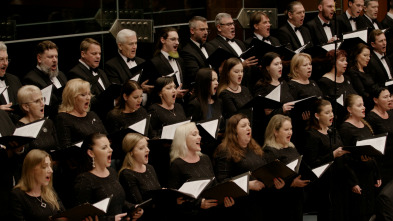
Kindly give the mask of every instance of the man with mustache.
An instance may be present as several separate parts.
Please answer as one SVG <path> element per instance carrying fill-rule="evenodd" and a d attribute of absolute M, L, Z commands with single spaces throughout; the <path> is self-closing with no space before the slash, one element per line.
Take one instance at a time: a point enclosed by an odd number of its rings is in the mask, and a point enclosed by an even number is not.
<path fill-rule="evenodd" d="M 378 0 L 365 0 L 364 3 L 364 10 L 363 8 L 364 13 L 363 15 L 359 17 L 359 29 L 369 28 L 374 29 L 382 29 L 382 25 L 378 22 L 377 18 L 378 16 L 378 12 L 379 4 Z"/>
<path fill-rule="evenodd" d="M 62 91 L 65 86 L 67 82 L 67 78 L 63 72 L 59 71 L 58 64 L 58 47 L 54 42 L 50 41 L 43 41 L 38 44 L 36 49 L 37 61 L 37 66 L 26 75 L 23 80 L 23 85 L 34 85 L 41 89 L 53 84 L 52 94 L 51 97 L 50 105 L 55 107 L 61 103 L 62 97 Z"/>
<path fill-rule="evenodd" d="M 333 18 L 335 11 L 335 4 L 334 0 L 319 0 L 318 7 L 319 14 L 305 25 L 309 29 L 314 45 L 322 45 L 326 43 L 330 43 L 337 39 L 336 35 L 336 31 L 335 22 L 334 23 Z"/>
<path fill-rule="evenodd" d="M 3 110 L 8 111 L 12 111 L 11 106 L 17 102 L 17 92 L 22 85 L 18 77 L 14 75 L 10 74 L 6 72 L 9 62 L 7 50 L 7 46 L 2 42 L 0 42 L 0 109 Z"/>
<path fill-rule="evenodd" d="M 294 51 L 308 43 L 310 44 L 306 47 L 312 47 L 312 41 L 311 36 L 308 29 L 303 26 L 305 15 L 305 10 L 302 4 L 298 1 L 294 1 L 289 3 L 287 7 L 286 14 L 288 20 L 279 30 L 277 36 L 281 44 L 285 46 Z"/>
<path fill-rule="evenodd" d="M 204 68 L 210 68 L 209 63 L 206 61 L 210 54 L 214 52 L 214 48 L 210 45 L 206 44 L 208 33 L 208 27 L 206 18 L 199 16 L 194 16 L 189 22 L 190 34 L 190 38 L 187 44 L 183 48 L 180 52 L 181 57 L 183 58 L 185 70 L 187 74 L 187 77 L 193 80 L 195 79 L 196 73 L 199 69 Z"/>
<path fill-rule="evenodd" d="M 369 41 L 371 45 L 373 50 L 370 56 L 370 61 L 367 67 L 368 73 L 374 78 L 374 82 L 381 86 L 385 86 L 385 82 L 392 80 L 393 71 L 390 60 L 386 55 L 386 46 L 387 46 L 385 34 L 379 29 L 375 29 L 370 33 L 369 37 Z"/>
<path fill-rule="evenodd" d="M 364 0 L 348 0 L 348 8 L 345 12 L 340 15 L 337 16 L 337 21 L 339 28 L 340 32 L 341 31 L 340 35 L 343 33 L 355 31 L 359 29 L 358 24 L 358 18 L 363 8 L 364 4 Z"/>

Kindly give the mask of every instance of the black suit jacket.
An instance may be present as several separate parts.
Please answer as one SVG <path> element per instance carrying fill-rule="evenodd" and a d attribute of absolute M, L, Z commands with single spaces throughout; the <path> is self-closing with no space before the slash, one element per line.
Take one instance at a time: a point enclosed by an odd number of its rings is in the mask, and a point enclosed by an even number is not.
<path fill-rule="evenodd" d="M 91 85 L 91 93 L 95 95 L 98 95 L 107 89 L 111 84 L 106 74 L 102 69 L 98 69 L 98 74 L 97 76 L 93 76 L 92 72 L 83 64 L 79 62 L 76 66 L 75 66 L 69 71 L 68 75 L 70 79 L 79 78 L 89 82 Z M 102 87 L 98 81 L 98 76 L 102 81 L 106 89 L 102 88 Z"/>
<path fill-rule="evenodd" d="M 17 102 L 17 93 L 20 87 L 21 89 L 22 85 L 18 77 L 14 75 L 7 73 L 4 75 L 5 79 L 5 83 L 8 87 L 7 91 L 8 93 L 9 101 L 16 105 Z M 3 95 L 0 95 L 0 105 L 2 105 L 7 104 L 5 99 Z M 4 91 L 0 91 L 0 93 L 2 92 Z"/>
<path fill-rule="evenodd" d="M 308 28 L 309 32 L 311 35 L 312 41 L 314 45 L 321 45 L 327 43 L 329 39 L 328 39 L 323 26 L 318 16 L 318 14 L 314 19 L 310 20 L 305 26 Z M 332 33 L 332 36 L 336 35 L 336 26 L 334 21 L 330 21 L 331 26 L 330 29 Z"/>
<path fill-rule="evenodd" d="M 145 67 L 142 74 L 141 78 L 141 82 L 146 81 L 144 80 L 149 80 L 148 84 L 153 85 L 154 85 L 157 78 L 168 75 L 174 73 L 174 71 L 167 58 L 160 52 L 152 58 Z M 188 88 L 190 81 L 185 73 L 184 69 L 185 70 L 182 58 L 180 58 L 180 57 L 176 59 L 180 73 L 180 77 L 182 82 L 183 82 L 183 88 Z M 179 84 L 177 81 L 175 76 L 173 76 L 175 84 L 178 86 Z"/>
<path fill-rule="evenodd" d="M 393 19 L 387 15 L 386 15 L 384 19 L 383 19 L 381 23 L 383 28 L 393 28 Z"/>
<path fill-rule="evenodd" d="M 202 68 L 208 68 L 210 67 L 208 61 L 207 63 L 207 59 L 200 49 L 192 40 L 188 40 L 188 42 L 183 48 L 180 52 L 181 58 L 182 58 L 184 62 L 184 66 L 186 74 L 187 77 L 190 82 L 194 82 L 197 71 Z M 211 45 L 207 44 L 205 44 L 205 48 L 208 55 L 211 55 L 214 51 L 215 50 Z"/>
<path fill-rule="evenodd" d="M 105 72 L 108 78 L 111 83 L 120 84 L 122 84 L 133 77 L 134 77 L 127 65 L 126 63 L 120 55 L 121 54 L 117 54 L 117 55 L 105 63 Z M 141 58 L 137 57 L 135 57 L 135 61 L 137 65 L 138 65 L 144 62 L 145 60 Z"/>
<path fill-rule="evenodd" d="M 343 12 L 343 13 L 337 16 L 337 24 L 339 27 L 340 33 L 338 33 L 339 38 L 341 38 L 341 35 L 344 33 L 355 31 L 352 28 L 352 27 L 346 14 L 346 12 Z M 357 19 L 356 24 L 357 29 L 359 29 L 358 26 L 359 24 L 358 20 L 360 19 Z"/>
<path fill-rule="evenodd" d="M 381 86 L 385 86 L 385 82 L 389 80 L 388 74 L 379 58 L 377 56 L 374 52 L 371 52 L 371 58 L 369 63 L 367 69 L 371 76 L 373 76 L 374 80 L 374 82 Z M 389 59 L 390 58 L 385 57 L 386 61 L 390 69 L 390 73 L 393 74 L 392 68 L 391 67 L 391 63 Z"/>
<path fill-rule="evenodd" d="M 48 75 L 40 70 L 36 67 L 34 67 L 29 73 L 28 72 L 22 81 L 23 85 L 34 85 L 42 89 L 52 84 L 53 84 Z M 53 91 L 51 98 L 51 105 L 56 105 L 61 103 L 62 97 L 62 92 L 67 82 L 67 78 L 63 72 L 59 71 L 57 78 L 59 81 L 62 87 L 58 89 Z M 56 88 L 55 86 L 54 89 Z"/>
<path fill-rule="evenodd" d="M 239 57 L 239 56 L 229 43 L 224 39 L 220 36 L 216 36 L 216 38 L 215 38 L 207 43 L 207 44 L 211 45 L 214 50 L 215 50 L 218 48 L 222 48 L 227 51 L 234 55 L 235 57 Z M 235 41 L 242 51 L 245 51 L 246 49 L 246 48 L 245 44 L 241 41 L 237 39 L 234 39 Z"/>
<path fill-rule="evenodd" d="M 358 29 L 363 29 L 368 28 L 375 29 L 375 28 L 372 22 L 364 15 L 358 17 L 357 26 Z M 380 30 L 381 28 L 382 30 L 382 26 L 381 23 L 377 21 L 378 22 L 376 22 Z"/>
<path fill-rule="evenodd" d="M 256 35 L 253 34 L 252 37 L 249 38 L 244 42 L 247 48 L 249 48 L 253 45 L 252 44 L 253 39 L 255 39 L 259 40 Z M 274 46 L 279 46 L 281 45 L 279 40 L 276 38 L 272 36 L 269 36 L 271 44 Z"/>
<path fill-rule="evenodd" d="M 292 50 L 296 50 L 302 46 L 295 32 L 286 20 L 285 25 L 284 25 L 278 30 L 278 34 L 277 38 L 278 38 L 281 44 L 291 49 Z M 312 41 L 311 36 L 308 29 L 305 27 L 301 26 L 300 32 L 306 45 L 310 41 L 310 45 L 306 47 L 311 47 L 312 45 Z"/>

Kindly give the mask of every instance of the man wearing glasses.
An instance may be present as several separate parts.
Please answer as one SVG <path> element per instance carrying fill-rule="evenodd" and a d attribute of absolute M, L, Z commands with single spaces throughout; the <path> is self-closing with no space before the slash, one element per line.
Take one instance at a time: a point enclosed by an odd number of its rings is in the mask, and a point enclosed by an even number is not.
<path fill-rule="evenodd" d="M 8 59 L 7 46 L 2 42 L 0 42 L 0 109 L 3 110 L 8 111 L 12 111 L 11 106 L 17 102 L 17 93 L 19 89 L 22 85 L 18 77 L 14 75 L 7 73 L 6 72 L 10 60 Z"/>
<path fill-rule="evenodd" d="M 210 67 L 207 59 L 214 50 L 213 46 L 206 43 L 209 32 L 206 18 L 199 16 L 195 16 L 189 21 L 190 35 L 191 35 L 189 40 L 180 53 L 182 58 L 184 62 L 184 66 L 187 74 L 187 77 L 191 79 L 195 79 L 196 73 L 199 69 L 204 68 L 208 68 Z"/>

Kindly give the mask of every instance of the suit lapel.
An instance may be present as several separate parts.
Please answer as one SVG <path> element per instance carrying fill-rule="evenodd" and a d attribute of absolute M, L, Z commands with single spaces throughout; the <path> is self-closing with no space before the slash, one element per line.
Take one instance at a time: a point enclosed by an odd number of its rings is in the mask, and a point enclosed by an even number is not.
<path fill-rule="evenodd" d="M 295 44 L 295 48 L 292 48 L 295 50 L 300 47 L 301 47 L 301 44 L 294 30 L 289 24 L 290 23 L 286 22 L 286 25 L 289 32 L 292 36 L 292 37 L 295 41 L 296 45 Z M 305 40 L 304 38 L 303 40 Z"/>
<path fill-rule="evenodd" d="M 229 43 L 220 36 L 217 36 L 217 38 L 225 48 L 223 48 L 227 50 L 231 53 L 237 57 L 238 57 L 238 55 L 236 51 L 229 45 Z"/>
<path fill-rule="evenodd" d="M 328 41 L 327 36 L 325 32 L 324 28 L 319 19 L 317 15 L 317 17 L 315 19 L 317 29 L 321 32 L 322 36 L 323 37 L 325 42 L 327 42 Z"/>

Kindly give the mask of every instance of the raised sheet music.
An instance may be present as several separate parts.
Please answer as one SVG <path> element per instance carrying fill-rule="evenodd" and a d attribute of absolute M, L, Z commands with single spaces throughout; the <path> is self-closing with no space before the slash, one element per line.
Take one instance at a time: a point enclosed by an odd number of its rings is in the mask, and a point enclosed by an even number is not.
<path fill-rule="evenodd" d="M 191 120 L 186 120 L 181 122 L 169 125 L 163 127 L 161 137 L 161 139 L 166 139 L 173 140 L 177 127 L 186 123 L 189 123 L 190 121 Z"/>

